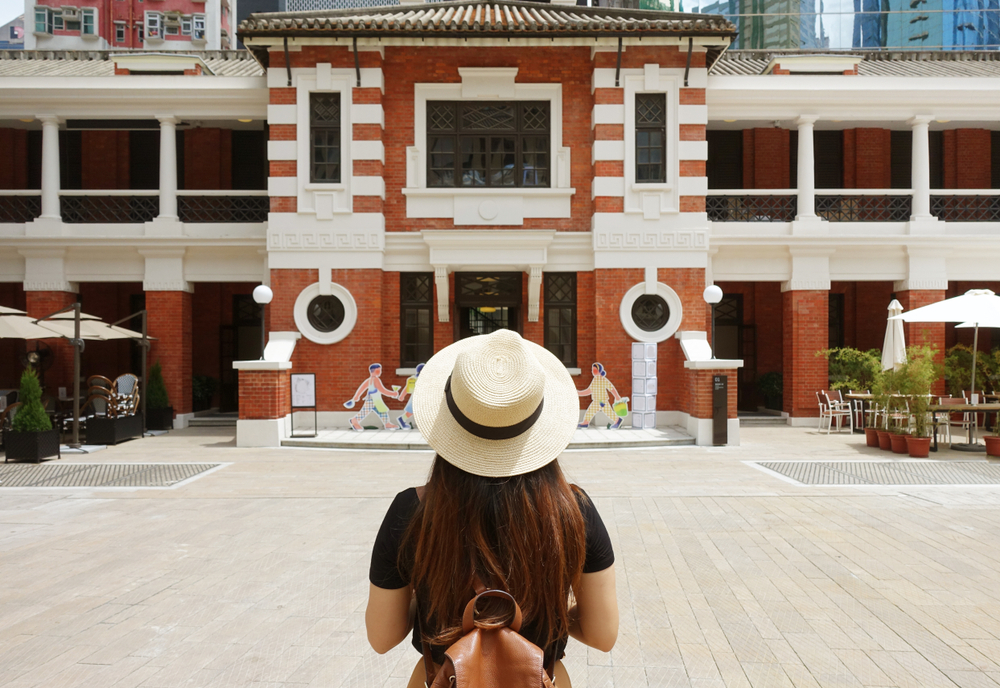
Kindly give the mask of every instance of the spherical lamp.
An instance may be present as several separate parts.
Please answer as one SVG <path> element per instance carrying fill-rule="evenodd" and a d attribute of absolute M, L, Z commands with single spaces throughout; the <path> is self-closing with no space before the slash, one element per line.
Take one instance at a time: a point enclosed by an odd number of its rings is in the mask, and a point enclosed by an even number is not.
<path fill-rule="evenodd" d="M 264 350 L 266 346 L 266 334 L 265 313 L 266 305 L 272 301 L 273 297 L 273 291 L 269 286 L 261 284 L 254 288 L 252 293 L 254 301 L 261 305 L 261 356 L 260 360 L 264 360 Z"/>
<path fill-rule="evenodd" d="M 711 336 L 712 358 L 716 359 L 715 324 L 715 306 L 723 299 L 723 292 L 721 288 L 714 284 L 706 287 L 703 293 L 703 297 L 706 303 L 710 304 L 711 308 Z"/>

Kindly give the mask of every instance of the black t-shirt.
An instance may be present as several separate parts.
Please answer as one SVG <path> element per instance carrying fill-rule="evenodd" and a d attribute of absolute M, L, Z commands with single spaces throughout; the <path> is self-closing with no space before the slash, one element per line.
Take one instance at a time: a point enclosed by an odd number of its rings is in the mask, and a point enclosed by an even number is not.
<path fill-rule="evenodd" d="M 376 586 L 385 589 L 398 589 L 410 585 L 409 572 L 399 570 L 398 564 L 399 552 L 405 532 L 419 504 L 416 488 L 410 488 L 397 494 L 385 516 L 375 540 L 369 575 L 370 582 Z M 607 530 L 596 508 L 586 494 L 581 489 L 578 499 L 585 523 L 586 541 L 585 558 L 583 573 L 592 573 L 608 569 L 614 562 L 614 554 Z M 539 645 L 541 639 L 535 637 L 535 630 L 530 623 L 525 623 L 521 630 L 522 635 Z M 568 638 L 561 638 L 555 644 L 554 651 L 556 660 L 562 658 Z M 419 629 L 415 624 L 411 643 L 418 651 L 422 651 Z M 432 653 L 436 662 L 442 663 L 444 648 L 432 647 Z"/>

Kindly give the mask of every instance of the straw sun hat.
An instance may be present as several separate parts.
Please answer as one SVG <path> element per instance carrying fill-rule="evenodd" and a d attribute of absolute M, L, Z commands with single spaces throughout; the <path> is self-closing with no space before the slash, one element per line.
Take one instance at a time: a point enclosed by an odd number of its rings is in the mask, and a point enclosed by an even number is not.
<path fill-rule="evenodd" d="M 413 411 L 418 428 L 431 447 L 451 464 L 467 472 L 484 477 L 509 477 L 536 470 L 556 458 L 569 444 L 579 419 L 579 398 L 573 381 L 564 365 L 550 352 L 507 329 L 464 339 L 443 349 L 431 358 L 421 372 L 413 399 Z"/>

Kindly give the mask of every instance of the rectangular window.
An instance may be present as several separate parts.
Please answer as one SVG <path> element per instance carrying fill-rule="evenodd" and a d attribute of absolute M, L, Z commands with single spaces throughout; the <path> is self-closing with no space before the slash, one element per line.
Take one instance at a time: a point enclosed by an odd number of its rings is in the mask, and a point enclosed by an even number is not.
<path fill-rule="evenodd" d="M 48 8 L 40 7 L 36 7 L 35 12 L 35 32 L 38 33 L 52 34 L 54 30 L 54 18 L 53 14 Z"/>
<path fill-rule="evenodd" d="M 151 12 L 146 13 L 145 32 L 145 37 L 152 39 L 162 37 L 161 31 L 162 29 L 162 17 L 159 13 Z"/>
<path fill-rule="evenodd" d="M 52 12 L 53 22 L 53 28 L 56 30 L 63 30 L 65 29 L 63 16 L 61 12 Z"/>
<path fill-rule="evenodd" d="M 666 94 L 636 94 L 635 111 L 635 125 L 636 183 L 662 183 L 666 181 Z"/>
<path fill-rule="evenodd" d="M 341 179 L 340 114 L 340 93 L 311 93 L 310 98 L 311 173 L 310 178 L 313 183 L 339 183 Z"/>
<path fill-rule="evenodd" d="M 126 34 L 126 28 L 124 24 L 119 24 L 115 23 L 115 42 L 120 43 L 124 43 Z"/>
<path fill-rule="evenodd" d="M 181 19 L 181 31 L 182 35 L 191 35 L 192 31 L 192 21 L 190 17 L 186 17 Z"/>
<path fill-rule="evenodd" d="M 576 334 L 577 302 L 576 273 L 554 273 L 544 273 L 544 346 L 568 368 L 577 368 Z"/>
<path fill-rule="evenodd" d="M 400 302 L 401 324 L 400 347 L 400 367 L 411 368 L 428 360 L 433 353 L 433 295 L 434 273 L 400 273 Z"/>
<path fill-rule="evenodd" d="M 550 105 L 547 101 L 491 102 L 436 102 L 427 102 L 427 187 L 550 187 Z"/>
<path fill-rule="evenodd" d="M 166 28 L 166 35 L 172 35 L 174 36 L 179 35 L 179 27 L 171 25 L 167 25 Z"/>
<path fill-rule="evenodd" d="M 192 16 L 193 26 L 193 40 L 205 40 L 205 16 L 203 15 L 197 14 Z"/>
<path fill-rule="evenodd" d="M 82 24 L 81 31 L 82 35 L 87 36 L 91 36 L 95 35 L 96 19 L 96 10 L 92 8 L 86 8 L 81 10 L 81 20 Z"/>
<path fill-rule="evenodd" d="M 67 20 L 64 22 L 65 30 L 68 31 L 79 32 L 81 29 L 81 22 L 76 20 Z"/>

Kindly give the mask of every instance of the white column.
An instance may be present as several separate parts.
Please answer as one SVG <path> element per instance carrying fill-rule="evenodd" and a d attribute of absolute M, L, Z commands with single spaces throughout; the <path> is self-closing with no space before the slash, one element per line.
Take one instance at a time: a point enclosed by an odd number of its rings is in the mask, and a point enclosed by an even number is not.
<path fill-rule="evenodd" d="M 159 220 L 177 220 L 177 184 L 176 133 L 177 118 L 173 116 L 157 115 L 160 125 L 160 156 L 159 179 Z"/>
<path fill-rule="evenodd" d="M 814 115 L 807 115 L 798 117 L 797 184 L 797 220 L 815 218 L 814 134 L 814 124 L 818 117 Z"/>
<path fill-rule="evenodd" d="M 36 118 L 42 123 L 42 136 L 41 217 L 56 220 L 61 220 L 60 200 L 59 196 L 60 188 L 59 120 L 57 116 L 50 115 L 40 115 Z"/>
<path fill-rule="evenodd" d="M 931 217 L 930 208 L 930 171 L 929 148 L 929 123 L 934 116 L 921 115 L 908 120 L 912 130 L 912 155 L 911 166 L 912 212 L 911 219 L 923 219 Z"/>

